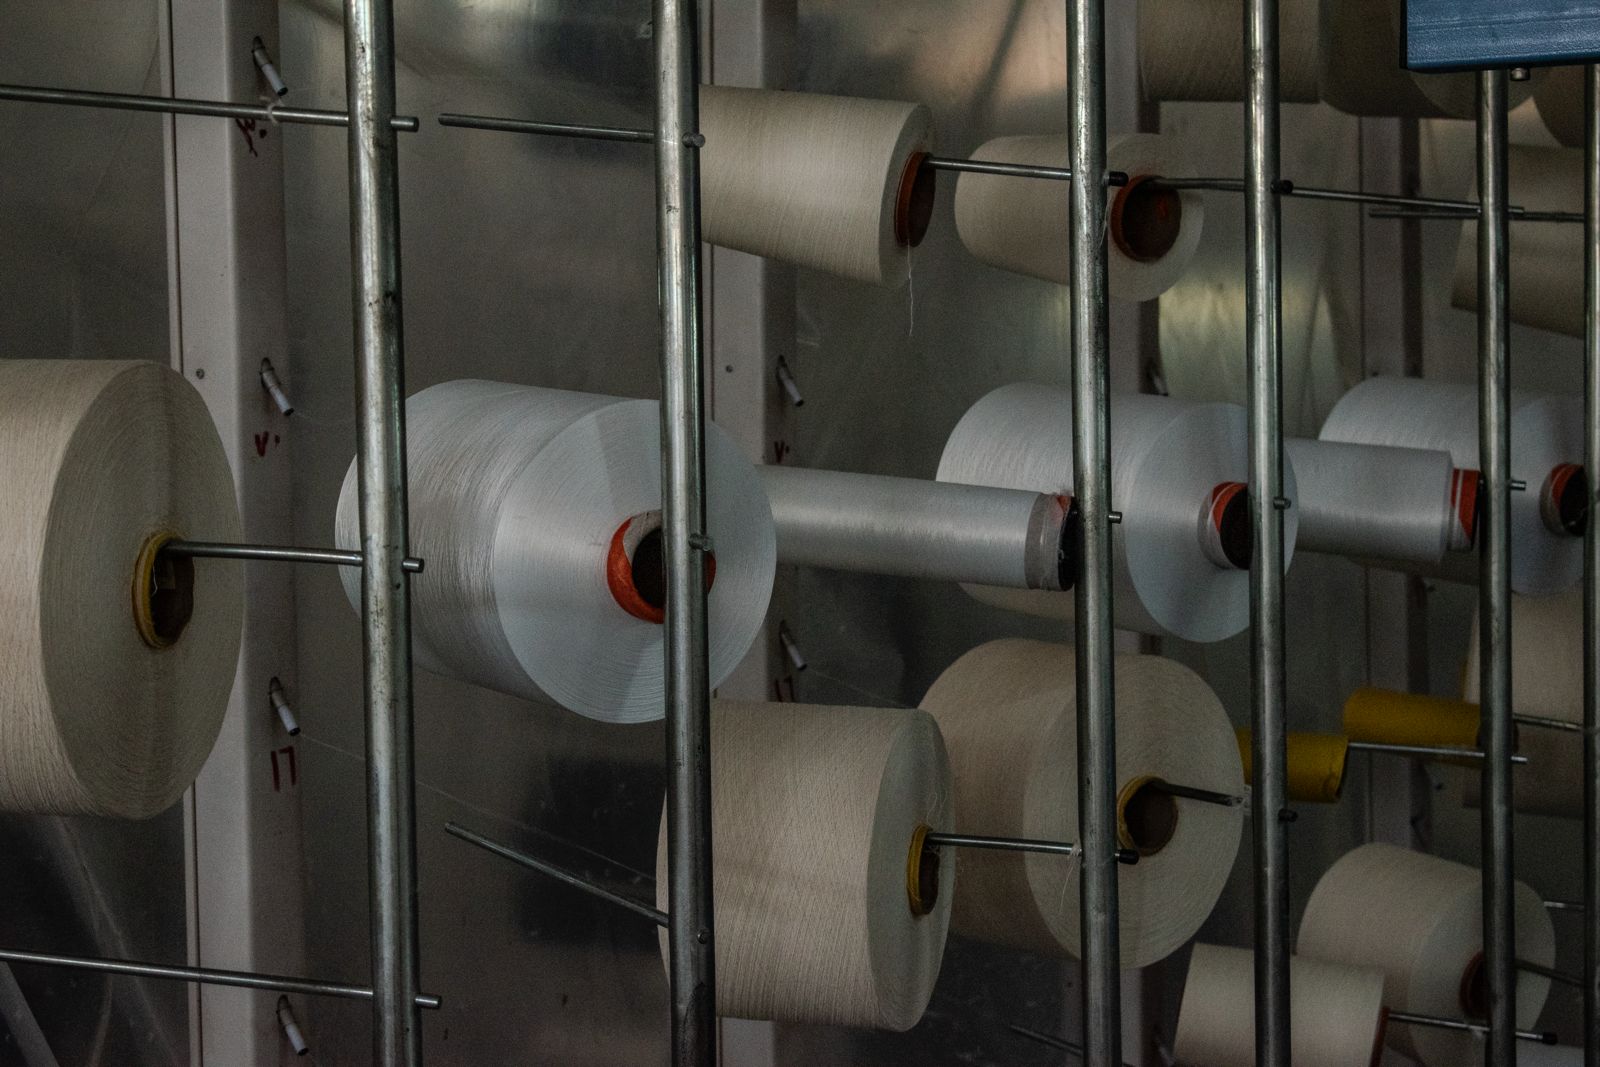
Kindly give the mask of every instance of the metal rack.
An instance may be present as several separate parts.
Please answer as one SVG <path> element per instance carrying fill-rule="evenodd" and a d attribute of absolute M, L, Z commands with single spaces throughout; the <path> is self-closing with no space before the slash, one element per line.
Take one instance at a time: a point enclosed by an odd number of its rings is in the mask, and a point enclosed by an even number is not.
<path fill-rule="evenodd" d="M 1247 203 L 1250 497 L 1253 532 L 1251 597 L 1257 1048 L 1263 1067 L 1289 1067 L 1288 813 L 1285 798 L 1284 510 L 1281 374 L 1281 201 L 1287 195 L 1479 217 L 1481 465 L 1486 503 L 1480 606 L 1482 616 L 1485 946 L 1490 993 L 1490 1064 L 1514 1062 L 1510 667 L 1508 222 L 1504 71 L 1483 73 L 1478 128 L 1479 204 L 1292 187 L 1280 177 L 1276 0 L 1246 0 L 1246 177 L 1239 179 L 1172 179 L 1166 185 L 1243 193 Z M 362 566 L 374 986 L 23 953 L 0 953 L 4 958 L 195 982 L 372 998 L 375 1063 L 421 1064 L 420 1008 L 439 1005 L 419 991 L 408 576 L 423 566 L 408 554 L 396 134 L 420 130 L 419 119 L 396 114 L 393 18 L 389 0 L 347 0 L 347 113 L 1 85 L 0 99 L 228 118 L 254 118 L 348 128 L 358 387 L 361 553 L 254 546 L 187 546 L 187 554 Z M 442 125 L 655 144 L 661 320 L 663 504 L 668 581 L 667 648 L 669 912 L 643 911 L 669 929 L 673 1064 L 709 1067 L 717 1058 L 706 649 L 704 431 L 699 236 L 698 30 L 694 0 L 654 0 L 658 113 L 654 131 L 444 114 Z M 1083 874 L 1085 1061 L 1121 1064 L 1112 639 L 1106 189 L 1121 176 L 1106 172 L 1104 0 L 1068 1 L 1071 165 L 1066 170 L 936 159 L 936 168 L 1068 181 L 1072 234 L 1071 365 L 1076 490 L 1083 530 L 1075 604 Z M 1600 529 L 1591 522 L 1585 536 L 1585 1062 L 1600 1067 Z M 1590 68 L 1587 210 L 1586 464 L 1592 480 L 1600 470 L 1600 132 L 1594 114 L 1600 67 Z"/>

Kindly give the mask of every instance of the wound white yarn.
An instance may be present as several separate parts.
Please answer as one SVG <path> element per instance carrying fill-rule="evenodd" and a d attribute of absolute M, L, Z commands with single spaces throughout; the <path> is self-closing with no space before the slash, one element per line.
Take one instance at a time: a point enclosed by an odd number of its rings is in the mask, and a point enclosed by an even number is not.
<path fill-rule="evenodd" d="M 147 542 L 164 533 L 192 540 L 239 541 L 240 527 L 231 474 L 218 434 L 200 397 L 182 377 L 159 363 L 126 361 L 0 360 L 0 482 L 9 488 L 0 526 L 8 610 L 0 616 L 0 811 L 147 818 L 168 809 L 193 782 L 216 740 L 234 680 L 242 626 L 243 567 L 234 561 L 195 560 L 194 615 L 173 644 L 158 650 L 145 642 L 135 624 L 132 603 L 136 561 Z"/>
<path fill-rule="evenodd" d="M 930 914 L 913 916 L 906 891 L 910 848 L 916 828 L 950 829 L 950 773 L 939 731 L 929 716 L 917 710 L 714 702 L 711 737 L 717 1002 L 722 1015 L 907 1030 L 920 1019 L 932 994 L 944 948 L 955 881 L 955 855 L 948 849 L 941 854 L 938 898 Z M 657 856 L 657 906 L 667 909 L 665 809 Z"/>
<path fill-rule="evenodd" d="M 663 626 L 631 616 L 619 606 L 606 581 L 606 560 L 613 534 L 626 520 L 661 508 L 659 411 L 656 403 L 485 381 L 457 381 L 430 387 L 406 402 L 412 550 L 426 562 L 424 573 L 412 577 L 413 641 L 416 663 L 426 669 L 526 698 L 547 701 L 602 721 L 633 722 L 656 720 L 664 715 Z M 706 436 L 707 524 L 717 567 L 708 599 L 708 644 L 712 685 L 719 684 L 746 654 L 765 618 L 775 567 L 775 536 L 765 493 L 752 467 L 720 429 L 708 424 Z M 352 461 L 338 503 L 336 541 L 343 548 L 359 547 L 357 468 Z M 342 575 L 352 606 L 360 604 L 360 574 L 353 569 Z"/>
<path fill-rule="evenodd" d="M 1075 662 L 1071 647 L 1010 638 L 992 642 L 967 653 L 940 676 L 922 701 L 944 734 L 954 781 L 956 825 L 960 832 L 1079 842 Z M 1154 656 L 1120 655 L 1115 660 L 1117 794 L 1146 776 L 1234 795 L 1243 793 L 1243 771 L 1233 730 L 1219 702 L 1203 680 L 1180 664 Z M 1140 968 L 1164 958 L 1190 939 L 1215 906 L 1233 865 L 1243 825 L 1242 809 L 1175 798 L 1178 817 L 1174 834 L 1164 848 L 1118 870 L 1121 965 Z M 1080 954 L 1079 884 L 1075 866 L 1054 855 L 972 851 L 962 856 L 952 923 L 965 936 L 1056 956 Z"/>

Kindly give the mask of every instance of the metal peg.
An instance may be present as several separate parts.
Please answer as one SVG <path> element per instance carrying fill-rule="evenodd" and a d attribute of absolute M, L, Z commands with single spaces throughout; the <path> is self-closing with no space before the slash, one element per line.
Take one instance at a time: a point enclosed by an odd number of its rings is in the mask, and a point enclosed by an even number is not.
<path fill-rule="evenodd" d="M 274 368 L 270 359 L 262 358 L 260 370 L 260 380 L 264 388 L 280 411 L 286 417 L 294 414 L 295 408 Z"/>
<path fill-rule="evenodd" d="M 280 75 L 262 39 L 258 36 L 252 41 L 252 59 L 275 96 L 282 98 L 288 93 L 289 88 Z"/>
<path fill-rule="evenodd" d="M 776 377 L 785 394 L 792 405 L 796 408 L 802 407 L 805 402 L 802 392 L 785 359 L 781 356 L 777 358 L 776 369 Z"/>
<path fill-rule="evenodd" d="M 280 996 L 277 1006 L 277 1017 L 284 1034 L 296 1056 L 306 1056 L 309 1052 L 309 1046 L 304 1037 L 287 996 Z"/>
<path fill-rule="evenodd" d="M 804 655 L 794 638 L 786 622 L 780 622 L 778 633 L 779 644 L 794 670 L 798 672 L 806 670 L 808 664 Z"/>
<path fill-rule="evenodd" d="M 300 727 L 290 705 L 287 700 L 284 689 L 279 678 L 275 676 L 270 680 L 268 693 L 270 702 L 286 731 L 291 737 L 300 735 Z"/>

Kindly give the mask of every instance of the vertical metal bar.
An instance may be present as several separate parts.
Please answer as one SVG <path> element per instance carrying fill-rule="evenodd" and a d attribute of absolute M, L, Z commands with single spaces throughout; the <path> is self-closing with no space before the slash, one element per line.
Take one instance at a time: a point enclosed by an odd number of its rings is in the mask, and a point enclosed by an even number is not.
<path fill-rule="evenodd" d="M 1508 263 L 1506 71 L 1481 72 L 1478 117 L 1478 181 L 1482 205 L 1478 229 L 1480 463 L 1484 505 L 1480 587 L 1481 739 L 1486 756 L 1482 769 L 1483 926 L 1490 1026 L 1486 1061 L 1489 1067 L 1514 1067 L 1516 1056 L 1514 1007 L 1515 965 L 1513 914 L 1511 756 L 1512 752 L 1510 578 L 1509 548 L 1510 458 Z"/>
<path fill-rule="evenodd" d="M 1082 518 L 1075 615 L 1076 691 L 1078 714 L 1078 783 L 1083 855 L 1080 903 L 1084 978 L 1082 986 L 1086 1063 L 1121 1064 L 1120 971 L 1117 863 L 1110 501 L 1109 397 L 1104 0 L 1068 0 L 1071 168 L 1076 179 L 1070 184 L 1072 380 L 1075 491 Z"/>
<path fill-rule="evenodd" d="M 408 554 L 408 522 L 403 415 L 403 360 L 396 135 L 389 121 L 395 112 L 395 62 L 391 0 L 346 0 L 346 83 L 349 112 L 349 163 L 361 529 L 368 807 L 370 927 L 374 997 L 373 1062 L 380 1067 L 416 1067 L 421 1061 L 420 1015 L 414 1000 L 418 985 L 411 649 L 409 589 L 403 563 Z"/>
<path fill-rule="evenodd" d="M 705 534 L 703 371 L 700 290 L 700 200 L 698 146 L 704 142 L 698 131 L 699 41 L 695 0 L 654 0 L 658 106 L 656 129 L 659 282 L 662 323 L 661 406 L 663 528 L 667 583 L 665 634 L 667 697 L 669 937 L 672 1002 L 672 1061 L 675 1067 L 714 1067 L 716 1050 L 709 729 L 705 553 L 711 548 Z"/>
<path fill-rule="evenodd" d="M 1253 757 L 1255 769 L 1253 835 L 1254 852 L 1255 1013 L 1256 1062 L 1263 1067 L 1290 1067 L 1289 912 L 1286 804 L 1286 676 L 1284 646 L 1284 506 L 1281 368 L 1281 215 L 1278 194 L 1280 159 L 1278 0 L 1248 0 L 1245 17 L 1247 262 L 1250 500 L 1253 535 L 1251 582 Z"/>
<path fill-rule="evenodd" d="M 1590 518 L 1585 530 L 1584 610 L 1584 777 L 1585 805 L 1584 903 L 1585 909 L 1583 1034 L 1586 1067 L 1600 1067 L 1600 525 L 1597 520 L 1596 484 L 1600 477 L 1600 118 L 1595 111 L 1600 104 L 1600 64 L 1586 67 L 1586 164 L 1585 173 L 1586 243 L 1585 247 L 1586 337 L 1585 384 L 1586 408 L 1585 470 L 1588 483 Z"/>

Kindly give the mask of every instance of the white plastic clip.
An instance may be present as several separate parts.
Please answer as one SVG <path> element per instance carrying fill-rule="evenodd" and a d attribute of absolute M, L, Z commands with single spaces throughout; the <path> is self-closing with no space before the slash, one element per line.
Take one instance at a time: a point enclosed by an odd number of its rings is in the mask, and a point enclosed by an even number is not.
<path fill-rule="evenodd" d="M 296 736 L 300 733 L 300 727 L 292 709 L 287 700 L 285 692 L 280 680 L 275 675 L 269 683 L 269 700 L 286 731 L 291 737 Z"/>
<path fill-rule="evenodd" d="M 277 1016 L 284 1033 L 296 1056 L 306 1056 L 309 1051 L 309 1046 L 299 1026 L 291 1005 L 286 996 L 280 996 L 277 1006 Z"/>
<path fill-rule="evenodd" d="M 803 406 L 805 402 L 797 382 L 784 358 L 780 356 L 777 361 L 776 370 L 777 379 L 792 405 L 797 408 Z"/>
<path fill-rule="evenodd" d="M 263 358 L 260 369 L 260 381 L 284 417 L 293 415 L 295 408 L 273 366 L 270 359 Z"/>
<path fill-rule="evenodd" d="M 780 622 L 778 634 L 780 645 L 795 671 L 804 671 L 807 667 L 807 662 L 788 627 L 786 622 Z"/>
<path fill-rule="evenodd" d="M 259 71 L 276 97 L 281 97 L 287 94 L 289 89 L 279 73 L 260 36 L 253 38 L 252 47 L 252 57 Z M 269 106 L 269 118 L 272 113 Z"/>

